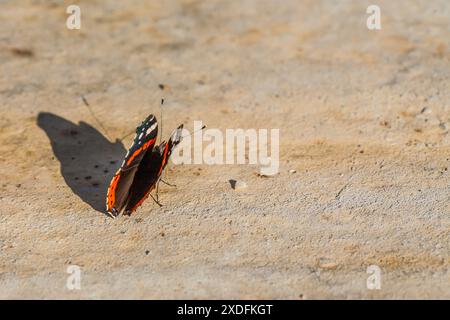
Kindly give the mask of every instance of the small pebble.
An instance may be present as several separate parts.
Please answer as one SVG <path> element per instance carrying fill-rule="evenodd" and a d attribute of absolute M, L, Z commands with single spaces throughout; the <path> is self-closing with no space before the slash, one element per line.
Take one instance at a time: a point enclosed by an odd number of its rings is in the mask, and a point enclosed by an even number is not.
<path fill-rule="evenodd" d="M 430 114 L 432 112 L 430 108 L 426 107 L 423 107 L 420 112 L 422 114 Z"/>
<path fill-rule="evenodd" d="M 247 188 L 247 184 L 243 181 L 230 180 L 231 187 L 235 190 L 241 190 Z"/>
<path fill-rule="evenodd" d="M 333 262 L 328 262 L 330 263 L 324 263 L 320 265 L 320 268 L 328 270 L 333 270 L 337 268 L 338 266 L 338 264 Z"/>
<path fill-rule="evenodd" d="M 288 171 L 290 172 L 288 173 L 292 174 L 296 173 L 296 170 L 292 169 Z"/>
<path fill-rule="evenodd" d="M 337 268 L 338 266 L 338 264 L 334 261 L 330 259 L 324 258 L 320 258 L 319 260 L 318 267 L 322 269 L 329 270 L 333 270 Z"/>

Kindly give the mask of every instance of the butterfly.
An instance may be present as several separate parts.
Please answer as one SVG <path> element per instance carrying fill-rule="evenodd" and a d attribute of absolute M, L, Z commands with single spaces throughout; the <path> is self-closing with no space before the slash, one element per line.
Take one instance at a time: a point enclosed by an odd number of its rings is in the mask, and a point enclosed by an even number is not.
<path fill-rule="evenodd" d="M 144 201 L 155 187 L 161 178 L 162 173 L 174 148 L 181 142 L 182 136 L 183 124 L 175 129 L 167 142 L 164 141 L 157 145 L 156 144 L 158 129 L 158 124 L 154 115 L 150 114 L 136 129 L 136 134 L 133 142 L 127 153 L 123 162 L 111 181 L 108 189 L 106 201 L 106 211 L 114 218 L 123 211 L 123 215 L 131 215 Z"/>

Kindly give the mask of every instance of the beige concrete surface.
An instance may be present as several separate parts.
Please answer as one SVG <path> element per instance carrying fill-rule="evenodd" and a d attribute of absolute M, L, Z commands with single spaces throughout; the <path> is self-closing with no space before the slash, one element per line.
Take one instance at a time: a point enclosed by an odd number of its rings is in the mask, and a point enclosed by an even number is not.
<path fill-rule="evenodd" d="M 200 298 L 293 299 L 450 298 L 450 206 L 449 201 L 450 167 L 450 5 L 448 1 L 377 1 L 382 13 L 382 30 L 370 32 L 366 27 L 366 8 L 372 1 L 259 1 L 255 0 L 227 1 L 76 1 L 81 9 L 81 30 L 66 29 L 66 8 L 72 1 L 0 1 L 0 298 L 134 298 L 159 299 Z M 133 130 L 150 112 L 159 115 L 159 100 L 163 95 L 167 101 L 164 111 L 164 136 L 181 122 L 191 129 L 195 120 L 201 120 L 211 128 L 280 128 L 280 172 L 268 178 L 256 175 L 255 165 L 170 165 L 167 179 L 178 187 L 161 186 L 161 209 L 149 199 L 132 217 L 108 218 L 102 211 L 108 181 L 120 163 L 132 138 L 115 141 Z M 372 264 L 381 267 L 381 290 L 368 290 L 366 268 Z M 78 265 L 81 269 L 81 290 L 67 290 L 67 266 Z M 84 95 L 109 134 L 109 139 L 79 97 Z M 244 181 L 248 187 L 238 191 L 231 188 L 229 179 Z M 165 84 L 168 89 L 161 91 L 157 84 Z"/>

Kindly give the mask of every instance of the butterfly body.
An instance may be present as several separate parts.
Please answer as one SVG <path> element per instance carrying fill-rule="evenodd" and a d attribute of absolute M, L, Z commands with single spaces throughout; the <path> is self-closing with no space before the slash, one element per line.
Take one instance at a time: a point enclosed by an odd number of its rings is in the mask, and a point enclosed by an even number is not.
<path fill-rule="evenodd" d="M 155 146 L 157 137 L 158 129 L 157 120 L 153 115 L 149 115 L 136 130 L 136 135 L 132 144 L 121 166 L 116 173 L 111 181 L 108 191 L 106 202 L 106 208 L 108 213 L 114 218 L 124 210 L 124 214 L 129 215 L 137 209 L 149 195 L 158 182 L 171 154 L 173 150 L 181 141 L 181 134 L 183 125 L 180 125 L 172 134 L 168 142 L 162 142 L 159 146 Z"/>

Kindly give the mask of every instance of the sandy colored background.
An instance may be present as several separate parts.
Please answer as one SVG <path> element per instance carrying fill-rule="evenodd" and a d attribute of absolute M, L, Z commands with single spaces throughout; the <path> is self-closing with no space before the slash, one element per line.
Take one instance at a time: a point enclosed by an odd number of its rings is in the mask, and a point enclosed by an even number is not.
<path fill-rule="evenodd" d="M 377 1 L 382 11 L 382 31 L 369 31 L 366 27 L 366 7 L 374 1 L 256 1 L 75 1 L 81 8 L 82 30 L 67 30 L 65 9 L 72 1 L 0 1 L 0 298 L 281 298 L 294 299 L 339 298 L 450 298 L 450 191 L 450 113 L 450 4 L 446 1 Z M 149 199 L 135 215 L 114 220 L 103 214 L 104 191 L 131 140 L 110 142 L 80 99 L 84 95 L 114 141 L 128 133 L 150 113 L 159 114 L 159 98 L 166 96 L 164 135 L 181 122 L 191 129 L 194 120 L 201 120 L 211 128 L 280 128 L 280 174 L 271 178 L 258 177 L 253 166 L 172 165 L 167 179 L 178 188 L 161 185 L 161 209 Z M 382 289 L 374 291 L 366 289 L 366 268 L 373 263 L 382 269 Z M 66 290 L 67 266 L 73 264 L 82 267 L 81 291 Z M 248 188 L 237 192 L 230 187 L 230 178 L 247 182 Z M 163 93 L 157 86 L 161 83 L 170 88 Z"/>

